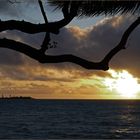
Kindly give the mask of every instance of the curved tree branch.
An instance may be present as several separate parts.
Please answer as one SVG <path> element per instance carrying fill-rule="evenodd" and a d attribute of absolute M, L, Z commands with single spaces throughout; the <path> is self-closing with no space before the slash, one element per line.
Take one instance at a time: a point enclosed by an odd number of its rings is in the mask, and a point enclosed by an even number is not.
<path fill-rule="evenodd" d="M 68 8 L 67 4 L 65 7 L 65 11 L 63 8 L 62 10 L 64 17 L 63 19 L 55 22 L 48 22 L 47 26 L 46 24 L 36 24 L 24 21 L 25 20 L 21 21 L 11 20 L 5 21 L 1 21 L 0 19 L 0 32 L 7 30 L 18 30 L 26 33 L 33 34 L 43 32 L 49 32 L 54 34 L 58 34 L 59 33 L 59 29 L 65 26 L 71 22 L 72 20 L 76 15 L 77 9 L 78 9 L 78 5 L 73 6 L 72 10 L 69 13 L 65 14 L 66 8 Z M 41 10 L 43 13 L 43 17 L 44 15 L 44 11 L 42 11 L 43 5 L 40 5 L 41 6 Z M 40 3 L 41 4 L 41 0 Z M 47 20 L 46 18 L 45 20 Z"/>
<path fill-rule="evenodd" d="M 14 50 L 22 53 L 40 62 L 41 63 L 56 63 L 67 62 L 71 62 L 79 65 L 85 68 L 90 69 L 102 69 L 100 63 L 96 63 L 88 61 L 76 56 L 70 54 L 64 55 L 60 55 L 54 56 L 42 54 L 40 51 L 26 44 L 12 40 L 4 38 L 5 39 L 0 39 L 0 47 L 2 48 L 6 48 Z"/>
<path fill-rule="evenodd" d="M 46 32 L 43 42 L 41 46 L 40 52 L 41 51 L 42 53 L 46 53 L 45 52 L 48 48 L 48 47 L 50 40 L 50 32 Z M 38 0 L 38 1 L 40 8 L 41 11 L 45 22 L 46 26 L 48 25 L 48 21 L 44 8 L 41 0 Z"/>
<path fill-rule="evenodd" d="M 0 19 L 0 32 L 7 30 L 18 30 L 26 33 L 33 34 L 43 32 L 49 32 L 54 34 L 58 34 L 59 33 L 59 29 L 67 25 L 73 18 L 64 19 L 66 18 L 63 19 L 59 21 L 54 22 L 50 22 L 46 25 L 45 23 L 41 24 L 36 24 L 24 21 L 25 20 L 21 21 L 11 20 L 5 21 L 1 21 Z"/>
<path fill-rule="evenodd" d="M 43 32 L 50 31 L 48 32 L 56 33 L 52 30 L 51 32 L 51 29 L 47 27 L 46 27 L 45 23 L 41 24 L 36 24 L 24 21 L 25 20 L 21 21 L 11 20 L 5 21 L 1 21 L 0 19 L 0 32 L 7 30 L 18 30 L 26 33 L 33 34 Z M 48 24 L 47 26 L 49 26 Z"/>
<path fill-rule="evenodd" d="M 104 58 L 102 61 L 103 64 L 106 65 L 107 69 L 110 61 L 115 55 L 116 54 L 123 49 L 125 49 L 125 46 L 127 42 L 128 38 L 132 32 L 140 23 L 140 17 L 138 17 L 137 20 L 134 21 L 127 29 L 124 33 L 120 41 L 117 46 L 112 49 Z"/>
<path fill-rule="evenodd" d="M 41 0 L 38 0 L 38 1 L 40 8 L 41 11 L 46 24 L 48 23 L 48 21 L 44 8 Z"/>
<path fill-rule="evenodd" d="M 60 55 L 54 56 L 43 54 L 38 50 L 26 44 L 19 42 L 8 39 L 0 39 L 0 47 L 8 48 L 22 53 L 40 62 L 41 63 L 56 63 L 67 62 L 71 62 L 79 65 L 87 69 L 102 70 L 108 70 L 109 68 L 109 63 L 112 58 L 121 50 L 124 49 L 128 38 L 132 32 L 140 23 L 140 16 L 137 20 L 132 23 L 124 33 L 119 44 L 108 53 L 101 62 L 92 62 L 79 57 L 75 56 L 71 54 Z"/>

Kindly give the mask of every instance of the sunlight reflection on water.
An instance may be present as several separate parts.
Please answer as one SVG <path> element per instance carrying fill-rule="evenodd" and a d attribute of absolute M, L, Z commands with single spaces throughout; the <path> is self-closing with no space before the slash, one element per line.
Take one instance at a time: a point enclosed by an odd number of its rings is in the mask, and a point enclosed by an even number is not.
<path fill-rule="evenodd" d="M 5 138 L 10 139 L 27 139 L 25 138 L 32 139 L 42 139 L 46 138 L 55 139 L 77 139 L 75 138 L 81 139 L 85 138 L 98 139 L 114 139 L 119 138 L 124 139 L 122 138 L 136 139 L 140 138 L 140 101 L 79 101 L 81 100 L 76 101 L 70 100 L 72 101 L 54 101 L 42 100 L 44 101 L 36 100 L 31 101 L 0 101 L 0 107 L 1 105 L 0 112 L 0 140 Z"/>
<path fill-rule="evenodd" d="M 140 112 L 139 107 L 138 107 L 134 104 L 130 102 L 129 104 L 125 104 L 123 105 L 123 109 L 121 109 L 120 114 L 119 113 L 118 117 L 120 124 L 120 126 L 115 128 L 116 129 L 114 129 L 110 132 L 114 133 L 116 138 L 118 137 L 119 138 L 125 138 L 130 135 L 135 135 L 132 137 L 137 138 L 137 134 L 139 134 L 140 133 L 140 129 L 138 129 L 139 125 L 138 123 L 139 119 Z"/>
<path fill-rule="evenodd" d="M 120 118 L 122 122 L 123 120 L 123 123 L 134 123 L 136 118 L 135 114 L 133 114 L 133 112 L 135 108 L 134 109 L 134 105 L 126 105 L 124 110 L 121 111 Z"/>

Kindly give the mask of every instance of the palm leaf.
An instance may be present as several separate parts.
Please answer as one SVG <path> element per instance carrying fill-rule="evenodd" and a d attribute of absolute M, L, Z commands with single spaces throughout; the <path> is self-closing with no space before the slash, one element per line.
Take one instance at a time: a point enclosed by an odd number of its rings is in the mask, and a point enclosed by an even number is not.
<path fill-rule="evenodd" d="M 112 1 L 102 0 L 95 1 L 91 0 L 76 1 L 72 0 L 63 1 L 59 0 L 48 0 L 51 6 L 55 6 L 55 7 L 60 9 L 63 8 L 65 3 L 68 2 L 69 2 L 69 8 L 72 4 L 73 3 L 78 4 L 78 16 L 90 16 L 107 15 L 113 15 L 119 13 L 121 14 L 130 12 L 131 13 L 139 13 L 140 11 L 140 1 L 136 1 L 130 0 L 126 1 L 116 0 Z"/>

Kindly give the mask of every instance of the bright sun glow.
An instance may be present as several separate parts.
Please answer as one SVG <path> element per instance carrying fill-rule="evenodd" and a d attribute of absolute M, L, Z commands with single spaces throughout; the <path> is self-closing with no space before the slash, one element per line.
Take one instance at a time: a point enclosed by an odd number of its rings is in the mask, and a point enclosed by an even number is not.
<path fill-rule="evenodd" d="M 137 94 L 140 90 L 140 84 L 138 84 L 138 79 L 133 77 L 133 75 L 132 75 L 125 70 L 121 71 L 122 72 L 117 72 L 113 70 L 110 70 L 109 73 L 111 74 L 112 78 L 106 78 L 104 82 L 107 87 L 111 90 L 113 91 L 113 90 L 117 91 L 120 95 L 126 98 L 134 98 L 138 95 Z"/>

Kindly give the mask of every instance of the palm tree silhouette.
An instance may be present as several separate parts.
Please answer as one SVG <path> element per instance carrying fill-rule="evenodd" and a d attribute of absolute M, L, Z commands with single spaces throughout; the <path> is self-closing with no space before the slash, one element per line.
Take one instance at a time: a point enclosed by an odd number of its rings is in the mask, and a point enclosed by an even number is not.
<path fill-rule="evenodd" d="M 0 39 L 0 47 L 2 47 L 14 50 L 22 53 L 40 62 L 41 63 L 52 63 L 71 62 L 79 65 L 87 69 L 106 70 L 110 69 L 109 68 L 109 63 L 110 61 L 120 50 L 125 49 L 125 46 L 127 42 L 128 38 L 132 32 L 140 23 L 140 17 L 137 18 L 126 30 L 122 36 L 122 37 L 119 43 L 99 62 L 95 62 L 86 60 L 77 56 L 71 55 L 73 54 L 56 55 L 56 56 L 44 54 L 49 47 L 51 38 L 50 37 L 50 33 L 57 34 L 59 34 L 59 30 L 63 27 L 70 23 L 70 22 L 74 17 L 78 16 L 85 17 L 83 16 L 88 16 L 111 15 L 127 13 L 135 14 L 139 15 L 140 9 L 140 1 L 131 1 L 133 0 L 125 1 L 117 0 L 111 1 L 107 1 L 103 0 L 97 1 L 88 0 L 84 1 L 79 1 L 69 0 L 65 1 L 55 0 L 48 0 L 49 3 L 57 8 L 61 9 L 63 14 L 64 18 L 58 21 L 54 22 L 49 22 L 46 15 L 43 5 L 41 0 L 38 0 L 42 14 L 44 18 L 45 23 L 41 24 L 36 24 L 24 21 L 18 21 L 12 20 L 4 21 L 0 21 L 0 32 L 7 30 L 18 30 L 29 34 L 33 34 L 42 32 L 46 32 L 46 34 L 42 44 L 40 50 L 37 49 L 24 43 L 13 40 L 8 39 L 6 38 Z"/>
<path fill-rule="evenodd" d="M 65 7 L 66 3 L 69 5 L 69 8 L 75 5 L 77 5 L 78 6 L 77 11 L 77 16 L 91 16 L 108 15 L 113 15 L 119 13 L 121 14 L 130 12 L 134 14 L 135 13 L 137 12 L 138 14 L 140 11 L 140 2 L 139 0 L 135 1 L 131 0 L 126 1 L 118 0 L 111 0 L 113 1 L 103 0 L 96 1 L 90 0 L 84 0 L 80 1 L 70 0 L 65 1 L 53 0 L 48 0 L 48 1 L 52 6 L 56 6 L 56 8 L 60 9 Z"/>

